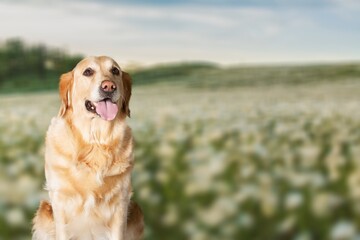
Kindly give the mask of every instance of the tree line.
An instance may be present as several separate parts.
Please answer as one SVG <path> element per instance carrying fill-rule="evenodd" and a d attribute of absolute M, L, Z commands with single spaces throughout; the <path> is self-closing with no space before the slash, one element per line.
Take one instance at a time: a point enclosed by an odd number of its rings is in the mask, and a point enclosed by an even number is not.
<path fill-rule="evenodd" d="M 48 86 L 47 81 L 54 81 L 54 77 L 59 75 L 73 68 L 82 57 L 81 55 L 73 55 L 67 54 L 64 50 L 55 48 L 49 48 L 43 44 L 31 45 L 27 45 L 22 39 L 10 39 L 0 44 L 0 90 L 6 90 L 3 88 L 10 88 L 18 83 L 19 79 L 26 80 L 26 86 L 36 82 L 44 83 L 44 86 Z M 55 86 L 53 83 L 49 85 Z"/>

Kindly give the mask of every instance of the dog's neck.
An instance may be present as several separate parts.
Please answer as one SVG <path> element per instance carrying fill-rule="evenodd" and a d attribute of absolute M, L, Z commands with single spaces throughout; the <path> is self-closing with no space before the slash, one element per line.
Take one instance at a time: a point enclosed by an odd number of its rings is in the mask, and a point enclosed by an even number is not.
<path fill-rule="evenodd" d="M 89 144 L 104 145 L 108 145 L 117 139 L 121 138 L 121 135 L 126 127 L 126 124 L 124 120 L 116 119 L 112 121 L 107 121 L 102 119 L 98 117 L 90 118 L 82 116 L 73 116 L 67 120 L 69 124 L 73 126 L 75 131 L 79 134 L 83 141 Z M 70 123 L 69 119 L 72 119 Z"/>

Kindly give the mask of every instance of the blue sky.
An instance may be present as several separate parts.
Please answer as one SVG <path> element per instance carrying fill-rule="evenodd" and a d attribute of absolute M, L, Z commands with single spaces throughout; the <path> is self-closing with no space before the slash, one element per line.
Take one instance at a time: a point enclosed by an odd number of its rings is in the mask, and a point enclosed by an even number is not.
<path fill-rule="evenodd" d="M 0 1 L 0 41 L 12 37 L 20 37 L 31 43 L 45 43 L 51 46 L 64 48 L 73 53 L 81 53 L 87 55 L 110 55 L 123 64 L 150 64 L 181 61 L 210 61 L 226 65 L 239 64 L 286 63 L 307 63 L 335 61 L 360 61 L 360 2 L 356 0 L 300 0 L 296 1 L 280 0 L 258 0 L 250 1 L 220 0 L 170 1 L 160 0 L 152 1 L 138 0 L 132 1 L 94 0 L 90 1 L 76 0 L 50 1 L 40 0 Z"/>

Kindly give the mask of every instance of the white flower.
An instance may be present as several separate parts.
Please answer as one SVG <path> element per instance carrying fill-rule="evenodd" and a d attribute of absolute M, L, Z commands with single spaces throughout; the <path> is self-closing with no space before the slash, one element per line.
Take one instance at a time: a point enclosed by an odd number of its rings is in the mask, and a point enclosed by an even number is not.
<path fill-rule="evenodd" d="M 290 171 L 286 174 L 288 174 L 288 177 L 291 183 L 294 187 L 303 187 L 308 183 L 310 179 L 310 175 L 306 173 L 298 173 L 291 171 Z"/>
<path fill-rule="evenodd" d="M 144 199 L 142 200 L 147 200 L 150 196 L 151 192 L 150 188 L 146 186 L 144 186 L 139 190 L 139 194 L 138 194 L 140 198 Z"/>
<path fill-rule="evenodd" d="M 348 180 L 347 182 L 349 190 L 349 195 L 355 200 L 360 200 L 360 169 L 357 169 L 350 174 L 349 175 L 347 180 Z"/>
<path fill-rule="evenodd" d="M 20 208 L 15 208 L 8 210 L 5 217 L 7 221 L 10 225 L 16 226 L 23 225 L 21 224 L 25 223 L 25 218 L 24 214 Z"/>
<path fill-rule="evenodd" d="M 158 171 L 155 176 L 155 177 L 160 183 L 164 184 L 168 182 L 169 180 L 169 174 L 167 172 L 163 171 Z"/>
<path fill-rule="evenodd" d="M 240 174 L 242 177 L 242 178 L 246 179 L 250 177 L 254 174 L 256 170 L 254 165 L 250 164 L 247 164 L 243 166 L 242 167 L 240 170 Z"/>
<path fill-rule="evenodd" d="M 270 191 L 265 192 L 261 193 L 261 209 L 263 214 L 268 217 L 274 215 L 276 210 L 278 206 L 278 198 L 276 194 Z"/>
<path fill-rule="evenodd" d="M 216 201 L 208 208 L 203 209 L 197 213 L 199 217 L 203 223 L 209 226 L 216 226 L 222 223 L 228 216 L 236 214 L 236 205 L 231 199 L 223 197 L 216 199 Z"/>
<path fill-rule="evenodd" d="M 305 231 L 303 232 L 302 232 L 296 236 L 294 240 L 311 240 L 314 238 L 312 238 L 310 233 L 306 231 Z"/>
<path fill-rule="evenodd" d="M 323 193 L 317 193 L 313 198 L 312 205 L 312 209 L 315 215 L 319 217 L 323 217 L 328 215 L 330 213 L 329 209 L 334 209 L 339 206 L 342 202 L 342 198 L 334 194 L 325 192 L 321 192 Z"/>
<path fill-rule="evenodd" d="M 246 200 L 250 199 L 254 200 L 259 198 L 259 188 L 256 186 L 258 185 L 250 184 L 244 184 L 236 194 L 234 200 L 239 203 L 245 202 Z"/>
<path fill-rule="evenodd" d="M 348 221 L 342 220 L 336 223 L 331 230 L 331 231 L 330 235 L 332 240 L 349 240 L 354 238 L 356 234 L 356 229 L 353 223 Z"/>
<path fill-rule="evenodd" d="M 163 223 L 168 226 L 170 225 L 174 225 L 178 220 L 178 209 L 175 205 L 171 204 L 167 206 L 165 214 L 162 219 Z"/>
<path fill-rule="evenodd" d="M 246 228 L 251 228 L 254 224 L 254 219 L 251 214 L 245 213 L 241 213 L 238 219 L 238 223 L 241 227 Z"/>
<path fill-rule="evenodd" d="M 167 162 L 170 159 L 168 158 L 172 158 L 175 152 L 175 151 L 174 147 L 171 146 L 169 142 L 162 141 L 164 142 L 161 142 L 157 149 L 158 149 L 158 152 L 162 158 L 163 157 Z"/>
<path fill-rule="evenodd" d="M 327 181 L 323 174 L 316 172 L 312 174 L 311 175 L 311 186 L 315 188 L 320 188 L 327 184 Z"/>
<path fill-rule="evenodd" d="M 303 197 L 301 193 L 297 192 L 294 192 L 287 194 L 285 201 L 285 205 L 286 209 L 291 210 L 292 210 L 299 207 L 303 202 Z"/>
<path fill-rule="evenodd" d="M 287 232 L 291 230 L 295 224 L 296 222 L 296 218 L 293 216 L 288 216 L 286 219 L 281 222 L 280 223 L 278 226 L 278 231 L 281 232 Z"/>
<path fill-rule="evenodd" d="M 308 144 L 300 149 L 300 152 L 303 158 L 302 165 L 306 167 L 311 167 L 315 165 L 317 161 L 317 157 L 319 153 L 320 150 L 318 146 L 311 143 Z"/>
<path fill-rule="evenodd" d="M 343 165 L 345 161 L 342 156 L 341 153 L 340 145 L 334 145 L 330 153 L 325 160 L 325 163 L 328 169 L 329 175 L 329 179 L 332 181 L 337 181 L 339 178 L 340 177 L 339 168 Z"/>

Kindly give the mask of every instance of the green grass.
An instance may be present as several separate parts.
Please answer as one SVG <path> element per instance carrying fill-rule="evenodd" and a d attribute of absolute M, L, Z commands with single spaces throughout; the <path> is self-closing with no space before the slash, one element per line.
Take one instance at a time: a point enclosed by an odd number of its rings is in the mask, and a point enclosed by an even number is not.
<path fill-rule="evenodd" d="M 360 234 L 360 129 L 360 94 L 359 70 L 356 64 L 330 66 L 276 67 L 236 67 L 225 69 L 217 66 L 202 64 L 196 67 L 182 66 L 162 67 L 143 73 L 132 73 L 135 79 L 130 107 L 133 117 L 128 120 L 135 138 L 135 164 L 132 179 L 135 199 L 140 203 L 145 214 L 146 228 L 145 239 L 348 239 L 356 239 Z M 47 195 L 42 189 L 44 181 L 43 165 L 45 132 L 53 116 L 57 115 L 60 99 L 54 90 L 47 93 L 28 93 L 0 95 L 0 239 L 30 239 L 31 219 L 41 199 Z M 158 79 L 149 84 L 135 82 L 140 79 Z M 171 76 L 176 70 L 180 75 Z"/>
<path fill-rule="evenodd" d="M 165 65 L 159 65 L 144 69 L 133 70 L 129 71 L 133 78 L 134 86 L 148 85 L 183 86 L 190 88 L 203 88 L 207 89 L 241 87 L 254 86 L 295 85 L 333 83 L 338 83 L 355 82 L 360 81 L 360 64 L 356 63 L 340 64 L 309 65 L 303 66 L 242 66 L 222 67 L 213 63 L 197 62 Z M 45 78 L 41 79 L 37 76 L 25 75 L 7 79 L 0 84 L 0 93 L 31 92 L 37 91 L 56 90 L 58 85 L 59 74 L 49 73 Z"/>
<path fill-rule="evenodd" d="M 335 82 L 360 81 L 360 64 L 355 63 L 349 64 L 310 65 L 302 66 L 244 66 L 222 67 L 213 64 L 199 63 L 188 63 L 175 65 L 154 67 L 149 69 L 136 71 L 133 72 L 134 84 L 150 84 L 154 83 L 168 85 L 176 84 L 189 87 L 204 88 L 233 87 L 256 86 L 291 85 L 314 84 L 329 82 Z"/>
<path fill-rule="evenodd" d="M 54 73 L 50 73 L 52 74 L 47 74 L 44 78 L 40 78 L 35 75 L 24 75 L 13 77 L 8 77 L 7 81 L 3 81 L 0 86 L 0 94 L 23 93 L 35 92 L 44 91 L 55 90 L 58 88 L 59 80 L 59 76 Z"/>
<path fill-rule="evenodd" d="M 179 83 L 186 82 L 192 78 L 192 76 L 214 70 L 219 69 L 217 65 L 210 63 L 204 63 L 198 62 L 200 63 L 183 63 L 164 65 L 160 65 L 156 66 L 146 69 L 140 70 L 136 70 L 132 72 L 132 76 L 135 84 L 140 85 L 147 85 L 157 83 L 168 83 L 170 84 L 175 82 Z"/>

